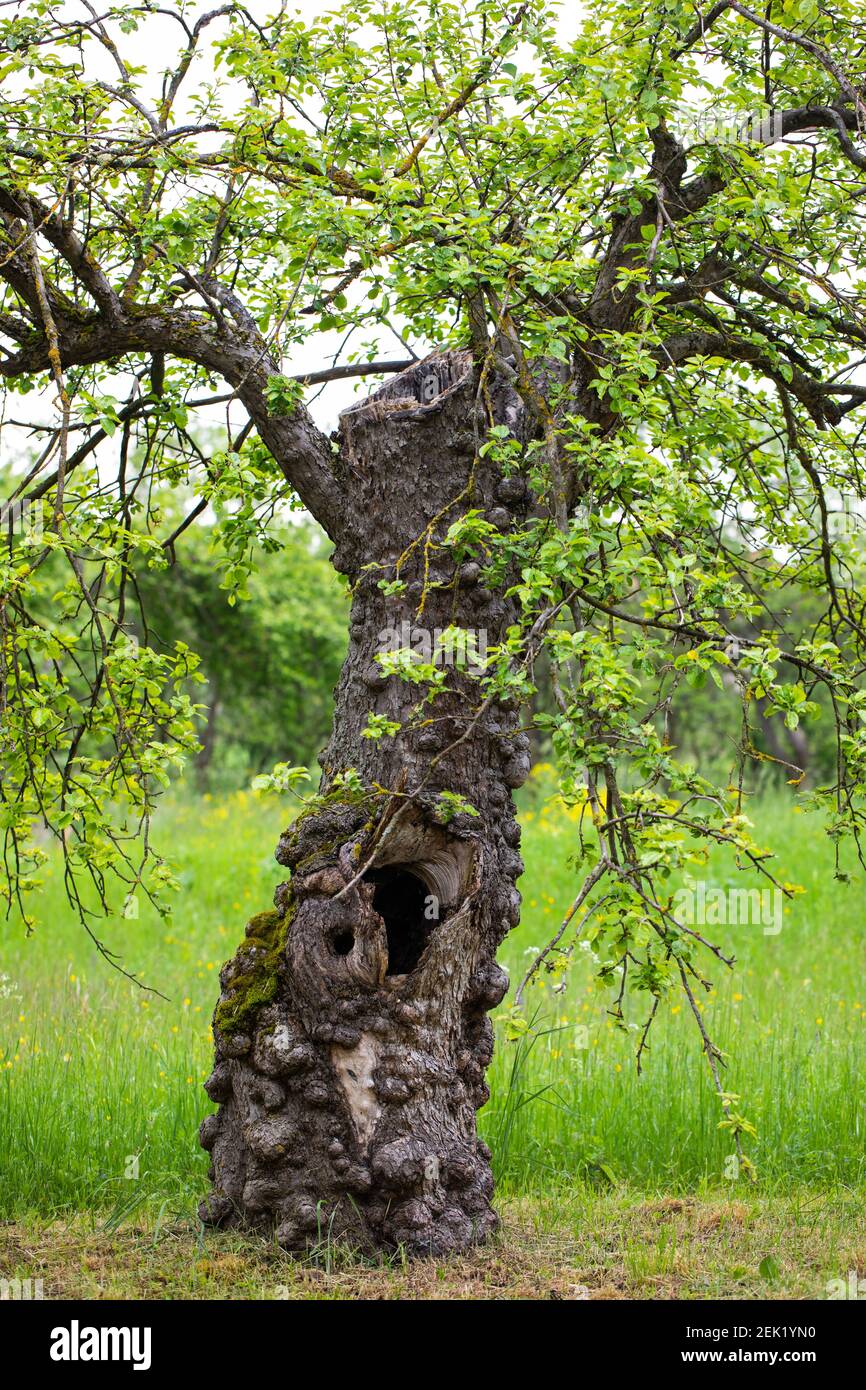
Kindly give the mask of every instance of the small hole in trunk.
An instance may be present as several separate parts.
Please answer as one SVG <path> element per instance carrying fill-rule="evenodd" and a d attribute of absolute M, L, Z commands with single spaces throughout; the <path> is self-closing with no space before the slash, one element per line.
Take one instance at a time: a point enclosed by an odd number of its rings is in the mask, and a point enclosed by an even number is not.
<path fill-rule="evenodd" d="M 341 956 L 345 956 L 349 954 L 353 948 L 354 944 L 354 935 L 351 930 L 345 930 L 336 934 L 333 940 L 333 948 L 336 954 Z"/>
<path fill-rule="evenodd" d="M 427 887 L 416 875 L 402 867 L 395 866 L 369 871 L 365 876 L 365 880 L 375 885 L 373 908 L 383 919 L 387 935 L 388 955 L 387 975 L 401 975 L 409 973 L 416 967 L 426 946 L 435 922 L 425 916 L 428 893 Z"/>

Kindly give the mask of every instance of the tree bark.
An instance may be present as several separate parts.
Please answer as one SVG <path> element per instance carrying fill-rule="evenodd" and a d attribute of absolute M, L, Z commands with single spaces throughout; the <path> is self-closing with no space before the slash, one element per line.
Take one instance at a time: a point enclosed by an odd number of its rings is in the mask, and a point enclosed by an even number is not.
<path fill-rule="evenodd" d="M 508 600 L 482 587 L 477 563 L 459 563 L 442 541 L 450 523 L 472 506 L 503 530 L 532 503 L 522 477 L 506 478 L 477 454 L 492 414 L 520 437 L 527 427 L 521 401 L 501 380 L 482 393 L 468 354 L 452 353 L 427 358 L 341 417 L 339 465 L 351 529 L 338 546 L 334 562 L 354 583 L 350 646 L 338 687 L 333 735 L 322 758 L 324 799 L 285 832 L 276 854 L 292 875 L 276 892 L 276 910 L 253 919 L 242 947 L 221 974 L 222 994 L 214 1019 L 216 1062 L 206 1090 L 220 1108 L 203 1122 L 201 1140 L 211 1154 L 212 1192 L 201 1207 L 204 1220 L 272 1229 L 289 1250 L 338 1236 L 366 1249 L 399 1246 L 440 1255 L 484 1239 L 495 1227 L 489 1150 L 476 1136 L 475 1113 L 489 1096 L 483 1074 L 492 1057 L 493 1031 L 487 1012 L 501 1001 L 509 982 L 494 958 L 501 940 L 519 918 L 520 833 L 510 796 L 529 771 L 528 744 L 513 708 L 481 699 L 478 682 L 450 667 L 446 688 L 415 717 L 420 687 L 383 674 L 374 656 L 404 622 L 411 642 L 453 625 L 476 632 L 479 647 L 499 643 L 514 615 Z M 369 710 L 406 725 L 399 735 L 377 741 L 363 736 Z M 441 792 L 463 795 L 478 810 L 442 821 Z M 366 794 L 352 797 L 335 779 L 349 768 L 357 770 Z M 378 583 L 393 580 L 399 557 L 406 592 L 388 597 Z"/>

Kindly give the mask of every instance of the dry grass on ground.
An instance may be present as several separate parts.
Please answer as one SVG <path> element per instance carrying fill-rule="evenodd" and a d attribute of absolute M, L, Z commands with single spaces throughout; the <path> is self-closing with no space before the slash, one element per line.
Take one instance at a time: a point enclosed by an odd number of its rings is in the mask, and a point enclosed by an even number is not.
<path fill-rule="evenodd" d="M 131 1224 L 113 1232 L 79 1214 L 71 1220 L 0 1224 L 0 1276 L 43 1280 L 44 1298 L 201 1299 L 579 1299 L 826 1298 L 828 1281 L 855 1271 L 866 1276 L 866 1226 L 862 1196 L 800 1192 L 793 1195 L 654 1199 L 618 1190 L 602 1193 L 586 1190 L 501 1201 L 502 1231 L 490 1245 L 454 1260 L 365 1262 L 341 1248 L 323 1246 L 306 1260 L 292 1259 L 266 1243 L 226 1233 L 203 1233 L 189 1222 Z"/>

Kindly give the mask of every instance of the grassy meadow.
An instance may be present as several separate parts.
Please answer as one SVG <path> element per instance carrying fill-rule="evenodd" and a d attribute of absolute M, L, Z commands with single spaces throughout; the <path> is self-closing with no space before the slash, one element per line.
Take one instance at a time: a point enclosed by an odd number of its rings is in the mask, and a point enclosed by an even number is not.
<path fill-rule="evenodd" d="M 780 792 L 753 805 L 760 840 L 778 847 L 777 874 L 806 890 L 787 905 L 778 935 L 748 924 L 707 931 L 738 956 L 733 974 L 712 959 L 704 966 L 716 988 L 702 1001 L 707 1027 L 728 1055 L 725 1081 L 759 1131 L 748 1150 L 759 1171 L 757 1185 L 734 1175 L 694 1021 L 677 999 L 660 1010 L 643 1076 L 636 1076 L 633 1057 L 642 1015 L 626 1035 L 613 1028 L 607 995 L 593 983 L 590 953 L 577 949 L 562 993 L 547 979 L 527 994 L 534 1032 L 516 1042 L 499 1039 L 480 1129 L 493 1150 L 504 1229 L 499 1241 L 439 1274 L 432 1263 L 382 1262 L 370 1288 L 383 1296 L 517 1296 L 528 1291 L 562 1297 L 660 1294 L 675 1297 L 781 1295 L 821 1296 L 827 1280 L 854 1268 L 866 1274 L 866 1100 L 866 989 L 862 879 L 845 886 L 832 879 L 832 848 L 817 823 Z M 350 1296 L 361 1275 L 344 1251 L 298 1262 L 243 1238 L 200 1231 L 194 1213 L 208 1164 L 195 1139 L 199 1119 L 211 1107 L 200 1085 L 210 1066 L 210 1022 L 220 966 L 241 938 L 246 918 L 268 905 L 282 872 L 271 856 L 286 808 L 241 792 L 216 798 L 179 799 L 165 809 L 157 832 L 178 867 L 182 888 L 170 923 L 149 912 L 110 923 L 104 939 L 157 993 L 144 992 L 100 961 L 65 902 L 59 872 L 52 873 L 40 906 L 41 926 L 29 940 L 14 922 L 5 924 L 0 979 L 0 1273 L 45 1270 L 46 1296 L 75 1284 L 80 1295 L 258 1297 L 277 1286 L 289 1297 Z M 514 986 L 573 898 L 575 821 L 547 791 L 543 769 L 532 778 L 523 801 L 524 919 L 500 952 Z M 711 882 L 758 886 L 719 856 Z"/>

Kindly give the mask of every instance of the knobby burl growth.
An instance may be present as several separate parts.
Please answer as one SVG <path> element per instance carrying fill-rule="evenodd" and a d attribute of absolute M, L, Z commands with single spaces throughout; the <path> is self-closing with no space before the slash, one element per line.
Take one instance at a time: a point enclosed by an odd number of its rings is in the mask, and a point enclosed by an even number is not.
<path fill-rule="evenodd" d="M 527 513 L 531 498 L 521 477 L 504 478 L 477 455 L 490 410 L 520 438 L 526 428 L 524 409 L 509 387 L 493 381 L 483 405 L 469 355 L 453 353 L 429 359 L 394 379 L 341 419 L 339 469 L 354 521 L 352 537 L 336 549 L 335 564 L 354 583 L 350 646 L 337 692 L 334 732 L 323 758 L 323 798 L 282 836 L 276 855 L 292 877 L 276 891 L 276 912 L 252 919 L 243 945 L 221 974 L 222 996 L 215 1017 L 216 1066 L 205 1087 L 220 1109 L 202 1123 L 202 1143 L 211 1153 L 214 1190 L 201 1208 L 207 1221 L 275 1229 L 281 1245 L 293 1249 L 329 1237 L 345 1237 L 364 1247 L 396 1245 L 437 1254 L 463 1248 L 495 1229 L 489 1150 L 476 1136 L 475 1114 L 489 1096 L 484 1077 L 493 1050 L 492 1010 L 506 993 L 507 977 L 495 960 L 496 948 L 519 917 L 520 833 L 510 796 L 529 771 L 528 746 L 514 708 L 482 703 L 477 683 L 458 669 L 420 719 L 410 719 L 419 688 L 384 673 L 375 659 L 382 632 L 407 620 L 434 629 L 456 624 L 496 645 L 514 616 L 509 600 L 482 587 L 477 564 L 457 564 L 452 550 L 437 546 L 453 520 L 471 505 L 502 530 Z M 378 741 L 362 737 L 369 711 L 408 725 L 399 736 Z M 462 812 L 443 824 L 438 799 L 443 791 L 467 792 L 478 815 Z M 369 796 L 353 798 L 333 780 L 348 768 L 356 768 Z M 404 592 L 387 597 L 378 586 L 400 558 Z"/>

